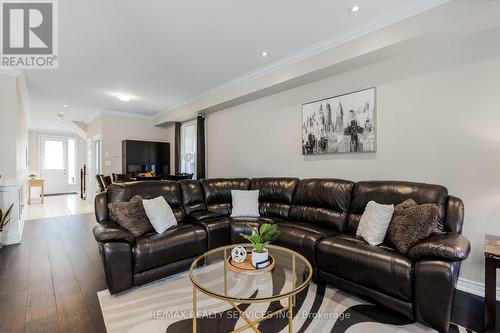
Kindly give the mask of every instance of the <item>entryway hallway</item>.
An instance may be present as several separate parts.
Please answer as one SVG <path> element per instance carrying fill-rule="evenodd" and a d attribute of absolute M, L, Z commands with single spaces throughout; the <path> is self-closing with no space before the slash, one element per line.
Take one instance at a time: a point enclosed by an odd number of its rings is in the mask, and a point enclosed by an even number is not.
<path fill-rule="evenodd" d="M 82 199 L 76 194 L 67 194 L 63 195 L 46 196 L 43 205 L 40 200 L 32 199 L 31 204 L 27 206 L 25 221 L 30 220 L 63 216 L 67 216 L 91 213 L 93 213 L 93 205 L 87 201 Z"/>

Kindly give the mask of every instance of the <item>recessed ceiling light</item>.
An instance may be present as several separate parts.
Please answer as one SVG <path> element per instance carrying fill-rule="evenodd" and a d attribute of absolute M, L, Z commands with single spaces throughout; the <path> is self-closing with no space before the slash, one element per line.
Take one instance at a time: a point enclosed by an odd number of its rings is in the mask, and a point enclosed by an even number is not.
<path fill-rule="evenodd" d="M 360 10 L 360 6 L 358 5 L 353 5 L 350 9 L 349 7 L 349 12 L 354 13 L 358 12 Z"/>
<path fill-rule="evenodd" d="M 126 102 L 127 102 L 133 99 L 135 97 L 131 95 L 126 93 L 121 92 L 117 92 L 113 94 L 113 95 L 121 101 Z"/>
<path fill-rule="evenodd" d="M 62 106 L 63 108 L 67 108 L 70 106 L 66 104 L 63 104 Z"/>
<path fill-rule="evenodd" d="M 262 50 L 261 54 L 260 52 L 261 56 L 266 57 L 268 56 L 268 52 L 264 50 L 263 52 Z"/>

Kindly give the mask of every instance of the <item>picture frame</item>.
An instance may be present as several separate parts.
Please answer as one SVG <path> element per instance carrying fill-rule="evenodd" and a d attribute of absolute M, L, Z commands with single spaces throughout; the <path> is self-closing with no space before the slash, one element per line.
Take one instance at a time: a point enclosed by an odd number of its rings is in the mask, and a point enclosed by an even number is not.
<path fill-rule="evenodd" d="M 376 152 L 376 87 L 368 88 L 302 104 L 302 155 L 315 155 L 349 153 L 371 153 Z"/>

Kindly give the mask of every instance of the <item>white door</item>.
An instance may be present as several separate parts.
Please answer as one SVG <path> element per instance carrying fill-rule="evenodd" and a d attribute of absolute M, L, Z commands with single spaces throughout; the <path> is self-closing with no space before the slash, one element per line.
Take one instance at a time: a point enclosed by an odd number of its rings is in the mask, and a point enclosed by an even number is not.
<path fill-rule="evenodd" d="M 92 139 L 88 139 L 87 142 L 88 150 L 87 161 L 87 165 L 89 169 L 87 177 L 90 185 L 87 189 L 87 200 L 92 203 L 94 199 L 96 194 L 99 193 L 99 187 L 96 180 L 96 175 L 101 174 L 102 170 L 101 159 L 101 137 L 95 137 Z"/>
<path fill-rule="evenodd" d="M 42 137 L 40 141 L 40 161 L 41 159 L 40 174 L 45 181 L 45 194 L 52 194 L 67 193 L 69 184 L 68 183 L 68 139 L 61 137 Z"/>
<path fill-rule="evenodd" d="M 87 167 L 86 184 L 86 197 L 88 202 L 93 203 L 94 198 L 93 193 L 93 188 L 95 180 L 95 175 L 93 169 L 92 160 L 92 139 L 87 139 L 87 157 L 86 162 Z"/>

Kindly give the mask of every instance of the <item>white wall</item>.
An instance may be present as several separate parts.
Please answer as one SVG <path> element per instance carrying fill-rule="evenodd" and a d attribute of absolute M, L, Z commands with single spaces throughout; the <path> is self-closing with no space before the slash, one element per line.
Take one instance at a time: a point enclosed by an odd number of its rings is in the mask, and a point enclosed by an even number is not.
<path fill-rule="evenodd" d="M 0 174 L 4 180 L 7 179 L 17 179 L 17 144 L 16 144 L 18 137 L 17 131 L 18 123 L 18 111 L 20 107 L 20 102 L 18 98 L 18 93 L 17 80 L 15 76 L 0 74 L 0 123 L 2 124 L 2 128 L 0 131 Z"/>
<path fill-rule="evenodd" d="M 208 177 L 266 176 L 333 177 L 355 180 L 388 179 L 435 183 L 445 185 L 450 193 L 464 199 L 466 211 L 464 233 L 472 242 L 472 254 L 462 267 L 461 274 L 462 281 L 483 282 L 483 239 L 485 233 L 500 234 L 500 52 L 497 44 L 475 39 L 456 45 L 443 45 L 442 49 L 434 48 L 408 54 L 238 106 L 211 114 L 207 117 Z M 377 152 L 369 154 L 347 154 L 304 157 L 301 153 L 301 104 L 372 86 L 377 86 Z"/>
<path fill-rule="evenodd" d="M 102 116 L 100 115 L 87 124 L 87 139 L 90 139 L 96 137 L 101 137 L 102 135 Z"/>
<path fill-rule="evenodd" d="M 168 142 L 169 131 L 164 127 L 158 127 L 153 125 L 153 119 L 127 117 L 104 114 L 102 116 L 102 130 L 103 174 L 110 175 L 113 173 L 122 173 L 122 140 L 138 140 L 151 141 Z M 171 142 L 171 152 L 173 148 L 173 142 Z M 110 165 L 105 165 L 107 160 Z"/>
<path fill-rule="evenodd" d="M 12 204 L 14 204 L 10 222 L 2 232 L 2 241 L 8 244 L 20 242 L 24 223 L 23 214 L 27 199 L 26 192 L 27 160 L 28 135 L 27 126 L 27 119 L 22 100 L 17 76 L 0 74 L 0 123 L 3 127 L 0 131 L 0 177 L 0 208 L 6 209 Z"/>
<path fill-rule="evenodd" d="M 175 125 L 171 124 L 165 127 L 166 137 L 166 141 L 170 143 L 170 173 L 173 174 L 175 173 Z"/>
<path fill-rule="evenodd" d="M 16 89 L 17 109 L 17 115 L 16 138 L 16 151 L 17 179 L 22 178 L 27 176 L 28 168 L 28 129 L 27 116 L 23 107 L 22 103 L 19 89 Z"/>
<path fill-rule="evenodd" d="M 0 154 L 1 158 L 0 167 L 0 173 L 3 179 L 19 179 L 26 176 L 27 170 L 27 156 L 28 140 L 27 117 L 22 103 L 21 96 L 16 76 L 3 74 L 0 74 L 0 122 L 2 125 L 0 132 Z"/>

